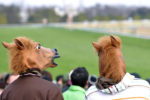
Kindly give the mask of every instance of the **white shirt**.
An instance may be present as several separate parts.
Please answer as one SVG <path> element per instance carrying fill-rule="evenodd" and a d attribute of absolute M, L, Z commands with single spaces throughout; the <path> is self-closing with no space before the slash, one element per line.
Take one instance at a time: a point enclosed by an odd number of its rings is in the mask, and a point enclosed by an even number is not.
<path fill-rule="evenodd" d="M 122 80 L 117 84 L 110 87 L 106 89 L 102 90 L 97 89 L 95 85 L 90 87 L 86 92 L 86 100 L 150 100 L 150 87 L 149 83 L 144 80 L 140 79 L 134 78 L 134 76 L 133 76 L 128 73 L 126 73 L 126 74 Z"/>

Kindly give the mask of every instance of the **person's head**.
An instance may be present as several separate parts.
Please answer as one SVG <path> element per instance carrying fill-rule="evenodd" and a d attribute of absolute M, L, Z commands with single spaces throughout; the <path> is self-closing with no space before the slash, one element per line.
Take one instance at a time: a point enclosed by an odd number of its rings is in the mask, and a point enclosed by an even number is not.
<path fill-rule="evenodd" d="M 37 68 L 41 70 L 42 70 L 48 67 L 54 67 L 58 65 L 54 62 L 55 57 L 56 58 L 58 58 L 60 57 L 57 51 L 57 49 L 51 49 L 41 46 L 38 42 L 34 42 L 33 40 L 23 37 L 18 37 L 14 39 L 14 42 L 10 43 L 2 42 L 2 45 L 8 50 L 10 57 L 10 68 L 14 74 L 19 74 L 26 71 L 28 69 Z"/>
<path fill-rule="evenodd" d="M 96 50 L 99 57 L 99 68 L 100 76 L 104 76 L 103 77 L 111 79 L 116 83 L 120 82 L 126 73 L 126 66 L 121 50 L 121 39 L 117 36 L 103 36 L 105 37 L 101 37 L 97 42 L 92 42 L 93 45 L 95 49 Z"/>
<path fill-rule="evenodd" d="M 0 83 L 0 88 L 3 89 L 8 85 L 8 82 L 10 75 L 9 73 L 4 73 L 2 76 Z"/>
<path fill-rule="evenodd" d="M 147 78 L 146 80 L 150 85 L 150 78 Z"/>
<path fill-rule="evenodd" d="M 69 80 L 69 75 L 68 74 L 64 74 L 63 77 L 63 81 L 62 79 L 63 83 L 63 84 L 67 84 Z"/>
<path fill-rule="evenodd" d="M 58 84 L 62 84 L 63 82 L 62 83 L 63 79 L 63 75 L 58 75 L 56 78 L 56 80 Z"/>
<path fill-rule="evenodd" d="M 3 75 L 1 80 L 0 81 L 0 88 L 4 89 L 5 87 L 15 81 L 19 76 L 20 75 L 14 75 L 13 73 L 11 74 L 7 73 Z"/>
<path fill-rule="evenodd" d="M 20 75 L 10 74 L 8 80 L 7 79 L 7 84 L 10 84 L 16 80 L 19 76 Z"/>
<path fill-rule="evenodd" d="M 90 75 L 88 78 L 88 87 L 92 86 L 92 85 L 96 84 L 97 80 L 97 77 L 94 75 Z"/>
<path fill-rule="evenodd" d="M 48 80 L 48 81 L 52 82 L 53 78 L 52 79 L 52 74 L 49 72 L 45 70 L 43 70 L 42 73 L 42 79 Z"/>
<path fill-rule="evenodd" d="M 134 76 L 136 77 L 134 78 L 141 78 L 141 76 L 137 73 L 129 73 Z"/>
<path fill-rule="evenodd" d="M 74 70 L 71 75 L 71 77 L 72 85 L 76 85 L 84 88 L 87 83 L 88 79 L 88 71 L 83 67 L 79 67 L 75 69 Z"/>

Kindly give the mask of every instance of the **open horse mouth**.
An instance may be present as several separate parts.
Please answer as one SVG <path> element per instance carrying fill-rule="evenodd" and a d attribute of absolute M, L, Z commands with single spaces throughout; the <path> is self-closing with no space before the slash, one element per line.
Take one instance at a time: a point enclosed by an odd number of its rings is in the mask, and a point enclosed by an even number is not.
<path fill-rule="evenodd" d="M 56 54 L 52 57 L 52 61 L 53 65 L 57 66 L 58 64 L 53 61 L 57 58 L 60 58 L 60 56 L 56 48 L 53 48 L 52 51 L 53 52 Z"/>

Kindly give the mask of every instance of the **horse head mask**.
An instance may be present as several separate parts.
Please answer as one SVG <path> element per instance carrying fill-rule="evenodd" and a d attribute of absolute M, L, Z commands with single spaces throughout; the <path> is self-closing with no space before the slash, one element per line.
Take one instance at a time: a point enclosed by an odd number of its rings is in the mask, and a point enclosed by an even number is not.
<path fill-rule="evenodd" d="M 106 36 L 101 38 L 100 38 L 98 42 L 94 42 L 92 43 L 98 54 L 99 58 L 99 68 L 100 76 L 111 79 L 115 82 L 117 83 L 121 81 L 121 80 L 124 76 L 126 72 L 125 64 L 121 51 L 121 41 L 119 37 L 115 36 Z"/>
<path fill-rule="evenodd" d="M 30 39 L 23 37 L 17 37 L 19 38 L 15 38 L 13 43 L 10 43 L 2 42 L 3 46 L 8 49 L 10 57 L 10 68 L 15 74 L 19 74 L 19 73 L 31 68 L 37 68 L 41 70 L 43 70 L 45 68 L 50 67 L 54 67 L 58 65 L 54 62 L 55 57 L 56 58 L 58 58 L 60 57 L 57 51 L 57 49 L 52 49 L 46 48 L 42 46 L 37 42 L 35 42 Z"/>

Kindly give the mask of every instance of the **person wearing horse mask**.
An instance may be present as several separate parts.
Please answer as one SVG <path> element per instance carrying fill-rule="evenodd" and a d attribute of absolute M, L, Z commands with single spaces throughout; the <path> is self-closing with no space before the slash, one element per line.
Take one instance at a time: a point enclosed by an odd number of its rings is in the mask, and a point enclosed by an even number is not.
<path fill-rule="evenodd" d="M 99 77 L 97 82 L 96 85 L 90 87 L 86 93 L 86 100 L 138 100 L 149 100 L 150 98 L 150 85 L 145 81 L 141 79 L 136 78 L 130 74 L 126 72 L 126 66 L 124 61 L 123 56 L 121 52 L 121 41 L 119 37 L 115 36 L 106 36 L 101 38 L 100 38 L 98 42 L 94 42 L 92 43 L 97 52 L 99 59 L 99 67 L 100 77 Z"/>
<path fill-rule="evenodd" d="M 8 50 L 10 58 L 10 68 L 13 73 L 20 76 L 18 78 L 6 87 L 0 97 L 0 100 L 63 100 L 63 98 L 60 90 L 57 86 L 50 82 L 46 80 L 42 79 L 42 73 L 41 71 L 49 67 L 56 67 L 57 65 L 54 61 L 55 58 L 59 58 L 60 57 L 58 51 L 57 53 L 57 49 L 52 49 L 41 46 L 38 42 L 34 42 L 33 40 L 23 37 L 17 37 L 19 38 L 15 38 L 13 43 L 10 43 L 2 42 L 3 46 Z"/>

